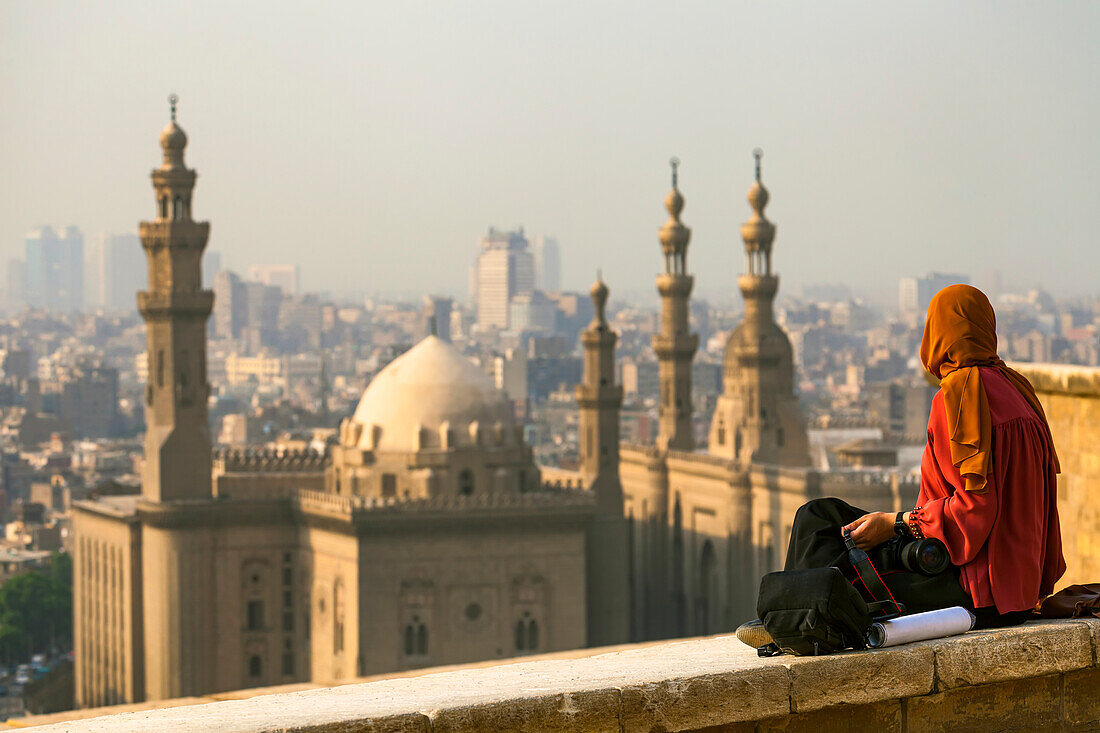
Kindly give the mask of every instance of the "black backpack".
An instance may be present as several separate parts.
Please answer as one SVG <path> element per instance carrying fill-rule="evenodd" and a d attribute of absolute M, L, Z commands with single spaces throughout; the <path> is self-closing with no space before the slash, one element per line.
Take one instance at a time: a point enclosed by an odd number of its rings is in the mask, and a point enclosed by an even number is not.
<path fill-rule="evenodd" d="M 800 655 L 817 655 L 833 653 L 850 648 L 859 649 L 866 648 L 865 635 L 873 620 L 879 620 L 905 614 L 905 607 L 895 601 L 866 554 L 847 539 L 850 559 L 858 577 L 875 602 L 868 603 L 837 567 L 772 572 L 762 577 L 756 613 L 774 642 L 757 650 L 761 656 L 771 656 L 784 652 Z"/>

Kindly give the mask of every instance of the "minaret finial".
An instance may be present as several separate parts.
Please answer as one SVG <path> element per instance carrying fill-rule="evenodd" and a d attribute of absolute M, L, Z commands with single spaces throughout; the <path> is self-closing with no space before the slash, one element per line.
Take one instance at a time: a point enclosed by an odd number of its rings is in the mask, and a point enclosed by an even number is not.
<path fill-rule="evenodd" d="M 602 282 L 602 268 L 597 267 L 597 282 Z"/>
<path fill-rule="evenodd" d="M 168 100 L 170 103 L 170 107 L 171 121 L 174 122 L 176 121 L 176 114 L 178 99 L 178 95 L 171 93 L 168 98 Z"/>
<path fill-rule="evenodd" d="M 761 182 L 761 160 L 763 155 L 763 151 L 760 147 L 753 149 L 753 156 L 755 160 L 755 179 L 757 182 Z"/>
<path fill-rule="evenodd" d="M 678 168 L 680 164 L 680 161 L 678 157 L 673 156 L 670 160 L 672 189 L 676 189 L 678 184 Z"/>

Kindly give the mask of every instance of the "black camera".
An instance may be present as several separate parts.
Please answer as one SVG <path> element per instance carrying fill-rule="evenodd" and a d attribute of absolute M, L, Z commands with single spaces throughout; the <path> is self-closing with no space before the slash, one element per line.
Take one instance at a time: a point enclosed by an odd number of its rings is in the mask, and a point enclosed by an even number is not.
<path fill-rule="evenodd" d="M 944 572 L 950 564 L 950 558 L 946 547 L 943 542 L 935 538 L 913 539 L 906 539 L 895 537 L 872 550 L 871 556 L 875 566 L 884 571 L 906 571 L 931 576 Z"/>

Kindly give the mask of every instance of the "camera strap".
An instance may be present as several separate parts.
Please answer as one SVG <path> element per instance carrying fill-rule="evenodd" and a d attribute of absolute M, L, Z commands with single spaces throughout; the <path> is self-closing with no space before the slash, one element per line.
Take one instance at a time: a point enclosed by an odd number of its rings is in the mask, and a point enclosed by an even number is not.
<path fill-rule="evenodd" d="M 865 551 L 857 547 L 850 536 L 850 532 L 844 531 L 844 539 L 848 552 L 848 558 L 860 581 L 875 602 L 869 605 L 872 615 L 879 619 L 891 618 L 907 614 L 904 604 L 897 602 L 884 582 Z"/>

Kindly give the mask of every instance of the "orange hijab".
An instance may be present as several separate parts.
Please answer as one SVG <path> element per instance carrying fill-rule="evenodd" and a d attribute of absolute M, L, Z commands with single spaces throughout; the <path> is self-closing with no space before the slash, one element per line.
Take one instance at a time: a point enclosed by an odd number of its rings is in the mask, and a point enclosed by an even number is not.
<path fill-rule="evenodd" d="M 952 460 L 964 479 L 966 491 L 985 490 L 987 476 L 992 469 L 990 412 L 978 367 L 997 368 L 1016 388 L 1046 424 L 1045 414 L 1030 382 L 1022 375 L 1008 367 L 997 355 L 996 319 L 993 309 L 984 293 L 968 285 L 957 284 L 944 288 L 933 297 L 929 305 L 920 353 L 925 368 L 938 379 L 947 415 Z"/>

